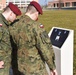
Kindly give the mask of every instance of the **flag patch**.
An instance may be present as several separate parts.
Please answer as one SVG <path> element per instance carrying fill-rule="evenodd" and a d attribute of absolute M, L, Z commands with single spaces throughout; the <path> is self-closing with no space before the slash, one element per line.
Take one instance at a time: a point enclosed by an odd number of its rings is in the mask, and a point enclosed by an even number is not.
<path fill-rule="evenodd" d="M 41 23 L 40 28 L 44 28 L 44 24 L 43 26 Z"/>
<path fill-rule="evenodd" d="M 2 24 L 0 24 L 0 26 L 1 28 Z"/>

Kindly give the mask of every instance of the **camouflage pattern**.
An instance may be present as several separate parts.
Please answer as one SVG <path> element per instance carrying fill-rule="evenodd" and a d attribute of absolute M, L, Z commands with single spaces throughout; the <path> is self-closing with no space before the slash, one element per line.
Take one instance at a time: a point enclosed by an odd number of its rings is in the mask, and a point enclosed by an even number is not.
<path fill-rule="evenodd" d="M 9 24 L 6 20 L 2 15 L 1 13 L 0 15 L 0 60 L 4 61 L 4 68 L 2 69 L 0 69 L 0 75 L 9 75 L 9 71 L 11 59 L 10 60 L 11 56 L 11 47 L 10 43 L 9 34 L 8 26 Z"/>
<path fill-rule="evenodd" d="M 12 36 L 14 41 L 17 45 L 18 49 L 18 67 L 19 71 L 20 71 L 25 75 L 48 75 L 45 67 L 45 60 L 48 65 L 50 69 L 51 70 L 55 69 L 55 64 L 54 59 L 55 61 L 54 56 L 55 58 L 54 54 L 50 41 L 50 40 L 47 33 L 43 27 L 44 26 L 39 23 L 34 21 L 27 16 L 23 15 L 22 15 L 19 21 L 12 27 L 10 27 L 10 32 Z"/>

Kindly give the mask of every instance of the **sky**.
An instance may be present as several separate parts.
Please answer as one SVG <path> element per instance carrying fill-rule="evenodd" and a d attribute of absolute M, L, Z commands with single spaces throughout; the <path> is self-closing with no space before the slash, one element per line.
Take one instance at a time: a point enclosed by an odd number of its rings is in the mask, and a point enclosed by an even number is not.
<path fill-rule="evenodd" d="M 39 4 L 41 5 L 45 5 L 49 2 L 47 1 L 53 1 L 51 0 L 39 0 Z"/>

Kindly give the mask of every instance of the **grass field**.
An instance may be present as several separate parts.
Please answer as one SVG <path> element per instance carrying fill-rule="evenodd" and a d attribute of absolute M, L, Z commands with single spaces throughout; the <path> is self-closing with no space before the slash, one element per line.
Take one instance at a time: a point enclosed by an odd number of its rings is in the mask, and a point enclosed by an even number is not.
<path fill-rule="evenodd" d="M 73 67 L 74 71 L 73 69 L 74 73 L 73 75 L 76 75 L 76 10 L 51 10 L 49 11 L 44 11 L 42 16 L 39 17 L 39 22 L 40 22 L 44 25 L 47 32 L 51 31 L 50 30 L 53 26 L 58 27 L 64 28 L 73 29 L 74 31 L 74 62 Z M 65 62 L 66 62 L 66 61 L 65 60 Z"/>

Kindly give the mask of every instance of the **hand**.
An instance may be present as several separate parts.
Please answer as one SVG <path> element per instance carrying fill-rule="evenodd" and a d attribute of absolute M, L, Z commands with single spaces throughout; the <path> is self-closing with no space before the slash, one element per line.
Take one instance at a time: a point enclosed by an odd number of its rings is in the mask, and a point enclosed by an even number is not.
<path fill-rule="evenodd" d="M 53 72 L 51 72 L 50 75 L 53 75 Z"/>
<path fill-rule="evenodd" d="M 58 75 L 56 68 L 54 71 L 54 75 Z"/>
<path fill-rule="evenodd" d="M 56 69 L 53 71 L 51 71 L 51 75 L 58 75 Z"/>
<path fill-rule="evenodd" d="M 2 61 L 0 61 L 0 68 L 4 68 L 4 62 Z"/>

